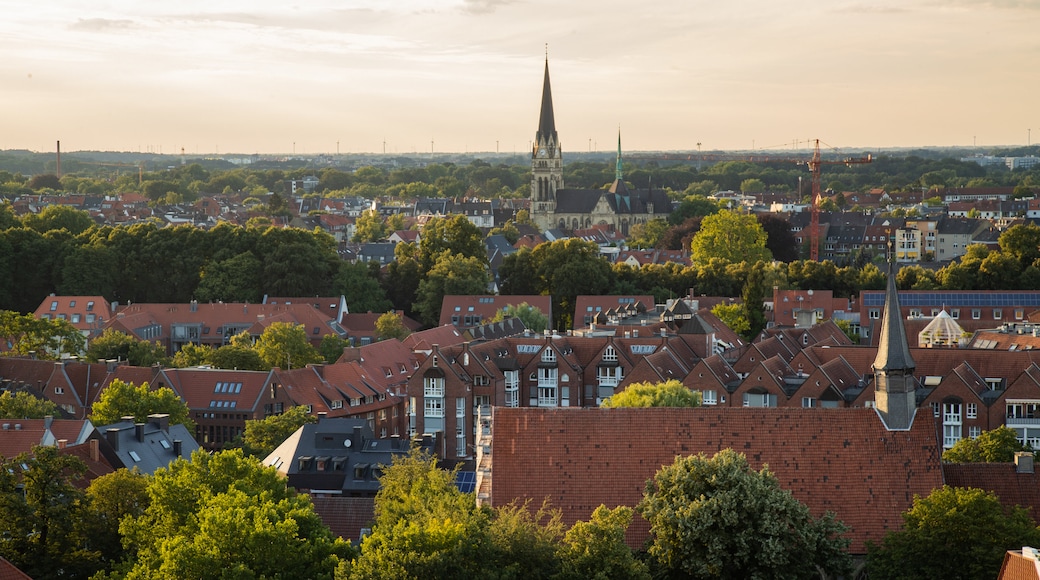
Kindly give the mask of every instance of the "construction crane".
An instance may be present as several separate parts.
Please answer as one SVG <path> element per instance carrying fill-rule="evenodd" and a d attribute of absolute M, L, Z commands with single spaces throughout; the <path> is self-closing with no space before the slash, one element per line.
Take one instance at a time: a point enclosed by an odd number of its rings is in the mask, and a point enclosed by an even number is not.
<path fill-rule="evenodd" d="M 792 162 L 807 166 L 810 171 L 812 187 L 810 214 L 810 261 L 819 261 L 819 219 L 821 199 L 821 169 L 823 165 L 835 165 L 839 164 L 848 166 L 872 162 L 872 157 L 848 157 L 841 159 L 823 159 L 820 149 L 820 140 L 815 138 L 813 154 L 810 159 L 765 153 L 756 155 L 736 154 L 635 154 L 627 155 L 625 159 L 640 160 L 677 161 L 707 161 L 711 162 L 728 161 L 743 161 L 755 163 L 780 162 Z"/>

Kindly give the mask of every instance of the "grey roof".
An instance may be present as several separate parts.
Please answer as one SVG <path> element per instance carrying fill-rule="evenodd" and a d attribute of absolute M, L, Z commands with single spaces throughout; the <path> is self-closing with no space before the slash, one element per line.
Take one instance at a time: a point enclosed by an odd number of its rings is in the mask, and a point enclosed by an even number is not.
<path fill-rule="evenodd" d="M 970 235 L 979 228 L 982 222 L 978 219 L 970 218 L 959 218 L 945 217 L 937 223 L 937 233 L 944 235 Z"/>
<path fill-rule="evenodd" d="M 114 424 L 97 427 L 101 452 L 114 468 L 137 468 L 141 473 L 151 474 L 160 468 L 164 468 L 180 457 L 188 458 L 199 446 L 186 427 L 182 424 L 169 425 L 169 415 L 150 415 L 147 422 L 139 424 L 128 418 Z"/>
<path fill-rule="evenodd" d="M 359 496 L 374 495 L 379 488 L 379 479 L 382 467 L 390 465 L 394 456 L 407 453 L 411 443 L 406 439 L 396 438 L 376 439 L 366 420 L 354 418 L 320 418 L 318 423 L 304 425 L 279 446 L 262 462 L 266 465 L 274 466 L 280 474 L 287 476 L 289 485 L 298 489 L 319 490 Z"/>
<path fill-rule="evenodd" d="M 894 266 L 890 262 L 885 304 L 877 354 L 872 367 L 877 370 L 897 371 L 911 371 L 917 367 L 910 353 L 897 293 Z"/>

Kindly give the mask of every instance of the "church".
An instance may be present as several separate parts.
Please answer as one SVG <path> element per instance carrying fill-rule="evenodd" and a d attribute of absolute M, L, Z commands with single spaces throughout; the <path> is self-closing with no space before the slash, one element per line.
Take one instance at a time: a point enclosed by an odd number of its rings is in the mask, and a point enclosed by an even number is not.
<path fill-rule="evenodd" d="M 615 180 L 607 190 L 564 188 L 562 150 L 555 125 L 548 64 L 546 59 L 539 123 L 532 150 L 531 218 L 542 229 L 556 228 L 570 230 L 603 226 L 628 236 L 631 226 L 659 218 L 666 218 L 671 210 L 671 202 L 665 190 L 628 188 L 623 179 L 620 133 L 619 136 Z"/>

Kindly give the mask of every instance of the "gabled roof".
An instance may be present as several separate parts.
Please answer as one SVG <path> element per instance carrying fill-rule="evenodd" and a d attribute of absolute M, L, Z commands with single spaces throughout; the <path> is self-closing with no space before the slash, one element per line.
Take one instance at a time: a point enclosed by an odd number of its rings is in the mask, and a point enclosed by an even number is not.
<path fill-rule="evenodd" d="M 250 413 L 256 410 L 271 373 L 267 371 L 251 371 L 216 369 L 185 368 L 183 369 L 165 369 L 165 374 L 171 382 L 170 387 L 182 397 L 190 409 L 212 409 L 216 412 Z"/>
<path fill-rule="evenodd" d="M 589 517 L 596 505 L 635 506 L 641 499 L 645 484 L 662 465 L 671 464 L 677 455 L 712 454 L 729 447 L 745 454 L 754 470 L 766 463 L 782 486 L 818 516 L 832 510 L 850 529 L 851 553 L 864 554 L 866 541 L 879 542 L 886 532 L 901 528 L 903 512 L 911 506 L 915 495 L 925 496 L 942 483 L 942 470 L 932 414 L 921 414 L 908 432 L 887 432 L 874 409 L 760 409 L 703 407 L 691 409 L 597 409 L 495 408 L 494 420 L 492 505 L 503 505 L 514 500 L 549 498 L 554 508 L 561 509 L 565 526 Z M 625 537 L 630 546 L 641 546 L 648 535 L 648 523 L 637 516 Z"/>
<path fill-rule="evenodd" d="M 1020 506 L 1027 509 L 1034 521 L 1040 516 L 1040 472 L 1020 473 L 1014 463 L 944 463 L 942 466 L 946 484 L 951 486 L 979 488 L 994 493 L 1005 506 Z"/>
<path fill-rule="evenodd" d="M 998 575 L 998 580 L 1040 580 L 1040 564 L 1035 553 L 1026 554 L 1026 546 L 1021 550 L 1010 550 L 1005 553 L 1005 557 Z"/>
<path fill-rule="evenodd" d="M 145 474 L 153 474 L 157 469 L 168 467 L 170 463 L 179 458 L 188 458 L 199 446 L 183 424 L 169 425 L 169 415 L 149 415 L 147 423 L 137 424 L 128 420 L 109 425 L 96 427 L 101 443 L 101 452 L 111 465 L 128 469 L 135 468 Z"/>
<path fill-rule="evenodd" d="M 32 580 L 31 577 L 23 572 L 8 560 L 0 556 L 0 580 Z"/>
<path fill-rule="evenodd" d="M 419 352 L 429 352 L 434 344 L 446 346 L 454 344 L 458 344 L 465 341 L 465 337 L 461 331 L 456 327 L 449 323 L 429 329 L 412 333 L 401 342 L 412 351 Z"/>
<path fill-rule="evenodd" d="M 465 317 L 479 317 L 482 322 L 488 321 L 496 315 L 498 311 L 508 306 L 517 306 L 524 303 L 537 308 L 551 320 L 552 315 L 551 306 L 551 297 L 547 295 L 444 295 L 442 303 L 439 325 L 455 324 L 461 327 L 474 326 L 478 324 L 465 324 Z M 453 317 L 458 317 L 458 322 L 453 322 Z"/>

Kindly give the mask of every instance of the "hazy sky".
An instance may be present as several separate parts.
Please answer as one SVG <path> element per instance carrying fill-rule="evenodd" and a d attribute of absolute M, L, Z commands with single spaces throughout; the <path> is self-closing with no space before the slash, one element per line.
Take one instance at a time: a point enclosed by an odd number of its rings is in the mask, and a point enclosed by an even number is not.
<path fill-rule="evenodd" d="M 355 152 L 417 151 L 477 151 L 526 152 L 536 129 L 546 42 L 558 129 L 565 151 L 613 150 L 620 125 L 626 150 L 716 149 L 793 148 L 814 137 L 838 148 L 947 145 L 1023 145 L 1040 140 L 1040 0 L 647 0 L 315 0 L 279 2 L 264 0 L 16 0 L 0 0 L 0 149 L 53 150 L 58 139 L 64 151 L 92 149 L 173 153 L 292 153 Z"/>

